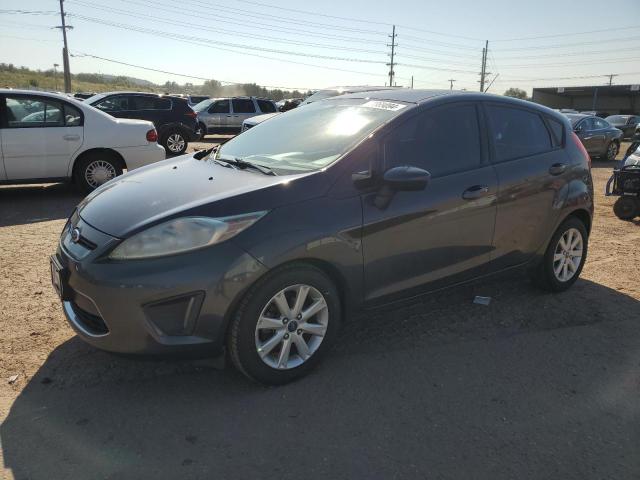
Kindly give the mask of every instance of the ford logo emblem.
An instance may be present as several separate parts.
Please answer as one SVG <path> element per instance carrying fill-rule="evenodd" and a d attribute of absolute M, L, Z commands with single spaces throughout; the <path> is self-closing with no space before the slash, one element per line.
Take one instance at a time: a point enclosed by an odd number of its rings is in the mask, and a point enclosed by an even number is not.
<path fill-rule="evenodd" d="M 81 234 L 80 229 L 78 228 L 74 228 L 71 232 L 71 240 L 75 243 L 76 243 L 80 240 Z"/>

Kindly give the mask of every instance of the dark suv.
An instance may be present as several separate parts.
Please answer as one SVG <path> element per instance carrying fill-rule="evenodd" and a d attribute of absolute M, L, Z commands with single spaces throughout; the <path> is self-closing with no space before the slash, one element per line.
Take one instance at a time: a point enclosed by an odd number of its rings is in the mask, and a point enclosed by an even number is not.
<path fill-rule="evenodd" d="M 115 117 L 147 120 L 153 122 L 159 137 L 158 143 L 162 145 L 169 155 L 180 155 L 186 151 L 188 142 L 196 140 L 200 135 L 196 112 L 188 105 L 187 99 L 150 93 L 122 92 L 110 92 L 95 95 L 85 100 L 85 102 Z"/>
<path fill-rule="evenodd" d="M 565 116 L 530 102 L 478 93 L 400 89 L 344 95 L 316 102 L 279 115 L 213 149 L 167 161 L 116 178 L 87 197 L 68 220 L 52 263 L 53 284 L 61 297 L 68 321 L 81 338 L 97 347 L 118 352 L 139 353 L 189 351 L 220 352 L 225 345 L 234 364 L 249 377 L 264 383 L 281 384 L 300 376 L 314 366 L 340 334 L 340 324 L 352 318 L 352 308 L 380 305 L 519 267 L 528 269 L 539 286 L 555 293 L 568 289 L 577 279 L 585 262 L 593 210 L 593 192 L 589 158 Z"/>

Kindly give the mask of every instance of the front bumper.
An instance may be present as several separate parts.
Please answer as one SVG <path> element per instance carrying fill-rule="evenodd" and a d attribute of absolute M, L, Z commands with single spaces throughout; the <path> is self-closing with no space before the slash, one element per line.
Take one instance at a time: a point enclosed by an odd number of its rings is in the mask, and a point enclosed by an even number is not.
<path fill-rule="evenodd" d="M 205 249 L 175 256 L 139 261 L 116 262 L 106 259 L 106 254 L 119 240 L 96 230 L 74 213 L 64 231 L 55 257 L 62 270 L 61 277 L 63 288 L 62 307 L 69 324 L 82 339 L 98 348 L 115 352 L 145 354 L 182 353 L 218 353 L 222 347 L 228 318 L 227 314 L 247 288 L 265 272 L 266 268 L 250 255 L 229 242 Z M 80 241 L 73 242 L 69 233 L 74 227 L 81 230 Z"/>

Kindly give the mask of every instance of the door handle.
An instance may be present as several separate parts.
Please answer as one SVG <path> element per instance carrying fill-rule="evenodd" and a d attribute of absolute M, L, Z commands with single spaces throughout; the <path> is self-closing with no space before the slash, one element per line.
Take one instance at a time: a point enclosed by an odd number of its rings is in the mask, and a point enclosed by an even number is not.
<path fill-rule="evenodd" d="M 229 114 L 230 115 L 227 115 L 225 116 L 229 118 L 233 116 Z"/>
<path fill-rule="evenodd" d="M 80 139 L 80 136 L 78 135 L 64 135 L 63 138 L 64 140 L 71 141 L 75 141 Z"/>
<path fill-rule="evenodd" d="M 485 185 L 477 185 L 470 187 L 462 193 L 462 198 L 466 200 L 472 200 L 480 198 L 486 195 L 489 191 L 489 187 Z"/>
<path fill-rule="evenodd" d="M 567 167 L 567 165 L 562 163 L 557 163 L 552 165 L 549 169 L 549 173 L 552 175 L 559 175 L 565 172 Z"/>

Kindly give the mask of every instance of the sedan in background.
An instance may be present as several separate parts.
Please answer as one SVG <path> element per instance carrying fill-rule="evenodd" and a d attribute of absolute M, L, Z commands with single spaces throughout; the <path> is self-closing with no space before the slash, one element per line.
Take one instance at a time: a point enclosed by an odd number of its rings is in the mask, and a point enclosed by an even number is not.
<path fill-rule="evenodd" d="M 159 142 L 165 149 L 168 155 L 179 155 L 185 153 L 189 142 L 198 139 L 200 134 L 195 112 L 188 104 L 186 99 L 150 93 L 130 92 L 111 92 L 96 95 L 85 100 L 86 103 L 114 117 L 121 118 L 140 119 L 153 122 L 159 137 Z"/>
<path fill-rule="evenodd" d="M 579 114 L 565 114 L 571 122 L 574 131 L 591 157 L 599 157 L 611 161 L 615 160 L 619 150 L 622 137 L 622 131 L 612 126 L 605 120 L 599 117 Z"/>
<path fill-rule="evenodd" d="M 84 103 L 64 95 L 40 92 L 0 89 L 0 183 L 32 183 L 71 180 L 83 191 L 89 191 L 122 174 L 124 169 L 130 170 L 165 159 L 165 151 L 157 143 L 157 133 L 152 123 L 140 120 L 116 119 Z"/>
<path fill-rule="evenodd" d="M 640 124 L 640 115 L 611 115 L 606 118 L 606 121 L 623 132 L 623 138 L 629 138 L 633 136 L 637 125 Z"/>

